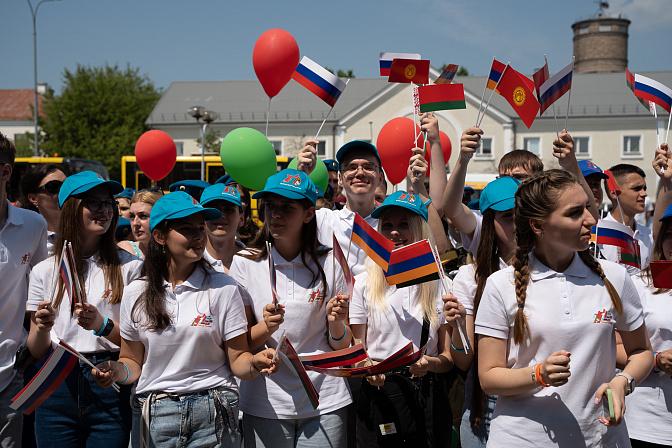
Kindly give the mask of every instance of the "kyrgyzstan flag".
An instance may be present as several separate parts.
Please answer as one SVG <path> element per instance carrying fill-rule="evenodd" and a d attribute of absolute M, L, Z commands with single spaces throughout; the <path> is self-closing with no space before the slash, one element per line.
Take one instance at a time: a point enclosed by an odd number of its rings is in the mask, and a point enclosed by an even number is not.
<path fill-rule="evenodd" d="M 527 80 L 522 79 L 520 74 L 507 65 L 501 78 L 497 89 L 500 93 L 510 104 L 528 128 L 530 128 L 539 110 L 540 105 L 533 91 L 535 85 L 529 86 L 530 82 L 529 78 Z"/>
<path fill-rule="evenodd" d="M 429 83 L 429 74 L 430 60 L 399 59 L 394 59 L 390 71 L 388 82 L 406 83 L 427 84 Z"/>

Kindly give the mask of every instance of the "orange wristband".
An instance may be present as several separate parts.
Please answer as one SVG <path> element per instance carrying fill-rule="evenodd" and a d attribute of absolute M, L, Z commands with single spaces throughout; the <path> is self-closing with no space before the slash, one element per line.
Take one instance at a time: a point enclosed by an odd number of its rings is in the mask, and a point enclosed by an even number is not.
<path fill-rule="evenodd" d="M 535 376 L 539 384 L 544 387 L 550 387 L 550 385 L 544 381 L 543 376 L 542 376 L 540 371 L 542 363 L 539 363 L 535 368 Z"/>

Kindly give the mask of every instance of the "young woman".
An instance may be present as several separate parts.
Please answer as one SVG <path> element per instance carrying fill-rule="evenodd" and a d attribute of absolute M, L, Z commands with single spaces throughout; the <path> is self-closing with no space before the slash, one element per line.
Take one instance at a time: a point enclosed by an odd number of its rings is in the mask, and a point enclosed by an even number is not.
<path fill-rule="evenodd" d="M 515 197 L 515 230 L 516 246 L 511 266 L 496 272 L 488 278 L 476 318 L 475 330 L 478 335 L 479 376 L 484 393 L 498 397 L 490 428 L 489 447 L 566 446 L 629 446 L 626 426 L 619 426 L 623 417 L 625 395 L 648 374 L 653 364 L 653 357 L 643 321 L 641 304 L 635 287 L 624 268 L 612 263 L 595 260 L 588 251 L 591 229 L 595 222 L 589 210 L 594 200 L 588 197 L 574 175 L 562 170 L 551 170 L 532 176 L 520 185 Z M 620 331 L 628 358 L 625 370 L 614 376 L 616 357 L 615 329 Z M 607 389 L 611 389 L 615 418 L 611 421 L 607 405 Z"/>
<path fill-rule="evenodd" d="M 358 400 L 357 413 L 357 442 L 359 446 L 398 446 L 405 443 L 409 446 L 422 447 L 450 446 L 452 418 L 445 385 L 442 377 L 435 374 L 449 371 L 453 366 L 450 350 L 450 330 L 441 313 L 443 303 L 438 282 L 432 281 L 403 288 L 388 285 L 383 270 L 377 265 L 368 260 L 367 271 L 357 276 L 350 313 L 350 318 L 355 342 L 364 344 L 373 362 L 378 362 L 387 358 L 412 340 L 415 351 L 422 347 L 423 322 L 427 321 L 426 354 L 416 363 L 399 373 L 366 377 L 363 381 Z M 371 215 L 378 220 L 378 230 L 385 237 L 394 242 L 396 249 L 427 238 L 434 247 L 434 240 L 427 224 L 428 212 L 420 197 L 400 191 L 389 196 Z M 408 408 L 417 410 L 424 418 L 416 415 L 417 421 L 425 423 L 415 434 L 401 434 L 401 427 L 383 431 L 378 424 L 391 423 L 386 421 L 378 422 L 373 416 L 377 414 L 387 415 L 385 408 L 390 406 L 388 394 L 397 383 L 408 381 L 400 376 L 410 378 L 416 388 L 421 390 L 426 403 L 407 403 Z M 398 421 L 399 426 L 405 426 L 408 422 Z"/>
<path fill-rule="evenodd" d="M 52 164 L 39 164 L 34 166 L 23 175 L 21 179 L 21 190 L 22 196 L 20 202 L 22 208 L 31 210 L 39 213 L 44 217 L 47 222 L 47 246 L 50 253 L 52 253 L 52 249 L 56 238 L 56 234 L 60 212 L 58 201 L 58 194 L 62 185 L 66 178 L 65 175 L 58 165 Z"/>
<path fill-rule="evenodd" d="M 316 187 L 304 172 L 286 169 L 269 178 L 264 189 L 252 197 L 264 199 L 264 225 L 247 249 L 235 255 L 230 272 L 240 287 L 250 328 L 248 335 L 251 349 L 255 350 L 263 346 L 277 347 L 283 332 L 299 355 L 317 354 L 348 347 L 352 338 L 347 319 L 348 297 L 339 293 L 347 290 L 341 269 L 334 269 L 333 258 L 328 249 L 318 243 L 315 213 Z M 317 446 L 344 447 L 346 439 L 346 407 L 352 401 L 345 379 L 307 372 L 319 395 L 319 406 L 314 410 L 297 374 L 287 365 L 276 375 L 241 384 L 241 408 L 243 412 L 244 441 L 246 447 L 292 447 Z M 266 242 L 271 243 L 276 276 L 277 307 L 272 299 Z"/>
<path fill-rule="evenodd" d="M 27 310 L 31 312 L 31 326 L 28 343 L 32 355 L 38 359 L 44 358 L 60 338 L 85 356 L 94 364 L 117 358 L 119 354 L 119 315 L 121 299 L 125 286 L 138 276 L 141 261 L 116 247 L 114 236 L 119 213 L 112 195 L 122 190 L 121 184 L 111 181 L 106 181 L 94 172 L 84 171 L 67 178 L 60 189 L 59 198 L 60 214 L 54 253 L 51 257 L 37 265 L 31 274 Z M 78 362 L 60 387 L 35 411 L 35 426 L 37 445 L 45 447 L 84 447 L 88 446 L 127 447 L 131 420 L 129 401 L 130 386 L 121 387 L 121 393 L 99 387 L 91 375 L 91 370 L 84 362 Z M 55 280 L 56 266 L 60 266 L 63 242 L 71 242 L 78 276 L 72 282 L 82 288 L 85 303 L 78 303 L 71 313 L 72 299 L 66 291 L 60 274 Z M 52 302 L 52 291 L 55 285 L 56 291 Z"/>
<path fill-rule="evenodd" d="M 144 260 L 147 253 L 148 244 L 151 238 L 151 233 L 149 227 L 150 214 L 153 206 L 165 194 L 157 187 L 156 189 L 142 190 L 134 194 L 130 201 L 129 219 L 131 224 L 131 229 L 135 241 L 124 240 L 118 243 L 119 247 L 130 253 L 135 255 L 139 258 Z"/>
<path fill-rule="evenodd" d="M 173 446 L 178 439 L 182 447 L 234 447 L 240 445 L 240 435 L 237 425 L 238 392 L 233 375 L 246 379 L 277 370 L 271 367 L 272 348 L 253 355 L 248 350 L 244 309 L 235 282 L 225 274 L 214 272 L 202 258 L 206 243 L 205 222 L 222 216 L 216 209 L 204 208 L 185 192 L 177 191 L 158 199 L 151 212 L 150 227 L 152 234 L 141 278 L 126 289 L 122 306 L 122 351 L 118 362 L 108 362 L 99 366 L 104 373 L 97 376 L 101 386 L 108 387 L 113 381 L 125 385 L 138 381 L 133 402 L 133 419 L 132 446 Z"/>

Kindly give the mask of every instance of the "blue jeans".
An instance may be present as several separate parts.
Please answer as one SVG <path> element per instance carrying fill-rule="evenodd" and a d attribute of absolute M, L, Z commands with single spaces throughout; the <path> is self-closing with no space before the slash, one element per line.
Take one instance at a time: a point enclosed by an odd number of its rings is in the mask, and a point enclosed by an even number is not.
<path fill-rule="evenodd" d="M 230 389 L 220 388 L 219 392 L 223 399 L 227 401 L 232 415 L 218 415 L 213 390 L 208 390 L 182 395 L 172 395 L 155 399 L 149 403 L 149 434 L 148 447 L 171 447 L 180 448 L 231 447 L 240 448 L 241 438 L 238 428 L 230 428 L 230 416 L 237 425 L 238 419 L 238 393 Z M 131 435 L 131 447 L 136 448 L 141 448 L 142 408 L 148 398 L 149 394 L 141 394 L 135 396 L 132 401 L 133 419 L 133 427 Z M 222 417 L 223 423 L 221 441 L 217 441 L 217 417 Z M 226 412 L 224 405 L 221 411 Z"/>
<path fill-rule="evenodd" d="M 131 386 L 121 386 L 121 392 L 117 393 L 112 387 L 104 389 L 97 385 L 91 373 L 91 368 L 80 360 L 74 367 L 66 379 L 46 401 L 35 410 L 35 434 L 38 447 L 59 448 L 75 448 L 79 447 L 96 448 L 127 448 L 131 424 L 131 413 L 129 401 Z M 118 359 L 118 353 L 104 353 L 95 355 L 85 355 L 92 364 Z"/>
<path fill-rule="evenodd" d="M 268 419 L 247 414 L 243 414 L 244 442 L 245 448 L 293 448 L 297 447 L 316 448 L 345 448 L 347 440 L 347 406 L 335 411 L 314 417 L 298 419 Z"/>
<path fill-rule="evenodd" d="M 14 372 L 15 376 L 5 389 L 0 392 L 0 447 L 5 448 L 20 448 L 22 445 L 22 433 L 23 413 L 10 408 L 11 400 L 23 389 L 23 369 Z"/>
<path fill-rule="evenodd" d="M 489 437 L 490 424 L 495 406 L 497 397 L 486 395 L 485 399 L 484 414 L 478 427 L 472 427 L 470 420 L 472 406 L 471 405 L 474 377 L 474 370 L 472 365 L 467 377 L 465 384 L 465 394 L 460 427 L 460 440 L 462 448 L 485 448 Z"/>

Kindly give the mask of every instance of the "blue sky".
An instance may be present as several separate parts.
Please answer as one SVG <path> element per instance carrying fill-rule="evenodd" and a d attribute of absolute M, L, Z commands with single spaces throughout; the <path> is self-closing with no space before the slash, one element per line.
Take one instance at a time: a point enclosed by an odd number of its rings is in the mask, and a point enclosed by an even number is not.
<path fill-rule="evenodd" d="M 159 87 L 167 88 L 172 81 L 256 80 L 252 64 L 252 50 L 259 35 L 271 28 L 284 28 L 297 39 L 301 54 L 333 69 L 352 69 L 357 77 L 378 77 L 378 55 L 380 51 L 420 53 L 438 68 L 444 63 L 455 63 L 465 67 L 474 75 L 486 75 L 493 56 L 527 74 L 543 64 L 543 54 L 548 54 L 551 74 L 570 62 L 572 51 L 572 22 L 595 15 L 597 4 L 590 0 L 539 1 L 465 0 L 342 0 L 338 2 L 260 0 L 255 1 L 201 0 L 64 0 L 41 4 L 38 15 L 38 79 L 60 92 L 64 68 L 74 70 L 77 65 L 101 66 L 106 63 L 137 68 Z M 671 0 L 613 0 L 607 13 L 620 13 L 630 19 L 629 66 L 632 71 L 672 70 Z M 0 29 L 0 89 L 33 88 L 33 47 L 31 14 L 26 0 L 0 0 L 0 15 L 3 19 Z"/>

